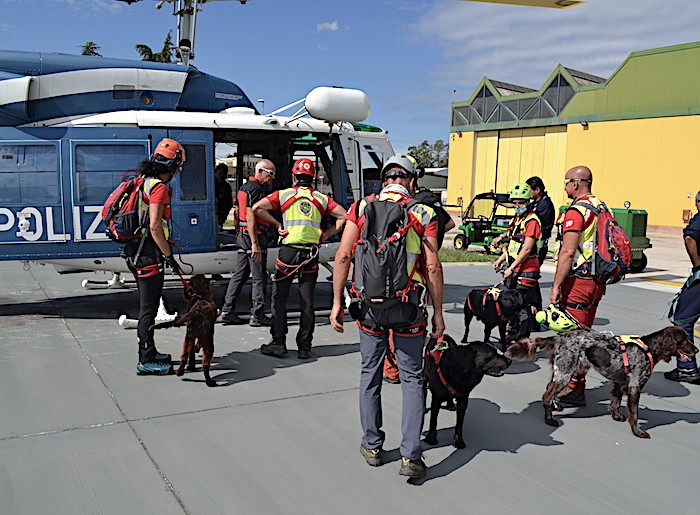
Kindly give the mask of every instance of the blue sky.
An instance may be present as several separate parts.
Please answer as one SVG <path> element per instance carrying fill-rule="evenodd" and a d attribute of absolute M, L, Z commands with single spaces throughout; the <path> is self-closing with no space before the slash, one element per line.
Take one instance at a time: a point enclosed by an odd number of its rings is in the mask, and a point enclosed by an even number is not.
<path fill-rule="evenodd" d="M 266 112 L 301 98 L 319 84 L 362 88 L 369 96 L 372 112 L 367 122 L 386 128 L 397 152 L 424 140 L 449 139 L 450 103 L 467 99 L 483 76 L 538 89 L 558 63 L 607 78 L 632 51 L 700 40 L 700 0 L 590 0 L 582 6 L 559 10 L 446 0 L 249 0 L 245 6 L 233 1 L 207 2 L 198 20 L 195 64 L 202 70 L 238 83 L 253 101 L 264 97 Z M 133 45 L 142 42 L 159 51 L 167 31 L 176 27 L 170 4 L 157 11 L 153 0 L 146 0 L 129 6 L 115 0 L 0 0 L 0 48 L 78 53 L 83 42 L 96 41 L 103 56 L 139 59 Z"/>

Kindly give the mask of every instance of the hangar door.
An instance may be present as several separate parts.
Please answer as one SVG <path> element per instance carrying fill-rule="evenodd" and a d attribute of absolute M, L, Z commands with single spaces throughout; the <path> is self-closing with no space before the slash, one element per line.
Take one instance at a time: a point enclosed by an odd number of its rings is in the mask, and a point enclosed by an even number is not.
<path fill-rule="evenodd" d="M 566 126 L 554 126 L 522 129 L 511 129 L 496 131 L 485 131 L 477 133 L 476 154 L 474 161 L 473 190 L 474 194 L 495 190 L 500 193 L 505 193 L 514 185 L 536 175 L 541 177 L 550 192 L 561 189 L 557 181 L 563 177 L 565 172 L 566 142 Z"/>

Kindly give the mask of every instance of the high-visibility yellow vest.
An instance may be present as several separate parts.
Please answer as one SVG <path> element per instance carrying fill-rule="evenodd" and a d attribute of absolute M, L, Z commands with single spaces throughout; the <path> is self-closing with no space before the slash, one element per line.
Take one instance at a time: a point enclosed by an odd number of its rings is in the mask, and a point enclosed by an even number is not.
<path fill-rule="evenodd" d="M 595 237 L 597 230 L 597 222 L 595 218 L 597 215 L 593 214 L 594 218 L 590 225 L 582 231 L 577 249 L 573 259 L 572 272 L 576 275 L 584 277 L 592 277 L 591 271 L 595 249 Z M 589 194 L 585 202 L 599 209 L 601 201 Z M 584 219 L 588 210 L 584 207 L 575 203 L 568 209 L 575 209 L 579 211 Z M 554 260 L 556 265 L 558 261 L 558 257 L 561 245 L 561 239 L 558 239 L 554 249 Z M 565 213 L 556 221 L 559 226 L 559 234 L 563 235 L 562 226 Z"/>
<path fill-rule="evenodd" d="M 532 220 L 536 220 L 541 228 L 541 223 L 539 217 L 533 212 L 525 213 L 525 217 L 517 214 L 513 220 L 513 225 L 509 229 L 511 238 L 508 245 L 508 254 L 512 259 L 516 259 L 524 244 L 524 238 L 516 240 L 516 236 L 524 233 L 525 231 L 526 224 Z M 540 235 L 528 257 L 536 257 L 542 245 L 542 239 Z"/>
<path fill-rule="evenodd" d="M 151 177 L 147 177 L 144 181 L 143 186 L 143 190 L 144 194 L 141 198 L 139 209 L 139 213 L 140 217 L 144 215 L 140 214 L 143 213 L 148 212 L 150 206 L 144 201 L 144 196 L 148 196 L 150 199 L 150 194 L 153 188 L 160 183 L 164 183 L 160 179 Z M 169 222 L 164 219 L 161 220 L 164 234 L 166 239 L 170 239 L 170 226 Z"/>
<path fill-rule="evenodd" d="M 330 197 L 309 187 L 298 186 L 279 191 L 280 206 L 282 213 L 284 227 L 289 233 L 287 237 L 282 240 L 283 244 L 289 245 L 320 244 L 322 233 L 321 224 L 322 218 L 328 207 Z"/>
<path fill-rule="evenodd" d="M 414 273 L 417 265 L 418 259 L 422 253 L 422 247 L 421 238 L 415 230 L 411 229 L 406 233 L 406 241 L 407 271 L 410 278 L 423 284 L 424 280 L 421 274 Z M 426 227 L 436 215 L 435 211 L 430 207 L 424 204 L 417 203 L 410 206 L 409 211 L 415 215 L 420 221 L 422 226 Z M 397 202 L 401 201 L 403 197 L 398 193 L 383 193 L 373 196 L 373 199 L 380 200 L 388 200 L 393 202 Z M 369 199 L 365 198 L 360 201 L 357 216 L 358 220 L 363 213 Z"/>

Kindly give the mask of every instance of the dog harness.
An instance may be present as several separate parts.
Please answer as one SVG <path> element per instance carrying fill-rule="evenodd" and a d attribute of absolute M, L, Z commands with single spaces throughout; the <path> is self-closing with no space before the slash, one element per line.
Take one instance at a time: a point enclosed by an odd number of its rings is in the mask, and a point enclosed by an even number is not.
<path fill-rule="evenodd" d="M 448 344 L 444 342 L 444 340 L 440 339 L 432 350 L 426 350 L 425 359 L 431 357 L 435 364 L 437 374 L 443 385 L 452 396 L 456 396 L 458 393 L 456 389 L 447 382 L 441 369 L 440 361 L 445 350 L 449 348 Z"/>
<path fill-rule="evenodd" d="M 653 370 L 655 363 L 653 352 L 637 335 L 622 335 L 615 338 L 619 341 L 622 354 L 625 372 L 629 376 L 629 361 L 627 353 L 627 345 L 632 344 L 638 346 L 646 355 L 650 363 L 651 370 Z"/>
<path fill-rule="evenodd" d="M 500 303 L 498 299 L 501 291 L 497 286 L 490 287 L 492 288 L 487 288 L 483 297 L 482 306 L 485 310 L 486 304 L 490 297 L 493 301 L 495 306 L 496 312 L 499 317 L 503 322 L 507 322 L 509 319 L 503 315 L 503 311 Z M 469 295 L 467 297 L 467 304 L 469 309 L 473 312 L 471 301 Z"/>

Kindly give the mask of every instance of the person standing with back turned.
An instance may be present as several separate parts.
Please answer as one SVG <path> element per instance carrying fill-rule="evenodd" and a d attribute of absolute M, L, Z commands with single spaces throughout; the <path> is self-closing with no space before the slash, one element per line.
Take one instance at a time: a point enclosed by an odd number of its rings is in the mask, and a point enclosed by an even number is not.
<path fill-rule="evenodd" d="M 137 375 L 167 375 L 173 373 L 170 354 L 161 353 L 157 351 L 154 340 L 154 330 L 150 328 L 155 321 L 164 284 L 165 264 L 174 272 L 181 275 L 181 269 L 174 257 L 170 245 L 171 191 L 168 185 L 181 171 L 186 158 L 184 147 L 174 140 L 165 137 L 156 147 L 151 158 L 142 162 L 140 166 L 140 172 L 143 179 L 142 196 L 139 211 L 147 214 L 148 228 L 140 239 L 128 243 L 123 250 L 123 255 L 136 280 L 139 296 L 139 315 L 137 329 L 139 356 L 137 367 Z"/>
<path fill-rule="evenodd" d="M 577 166 L 568 170 L 565 175 L 564 185 L 566 194 L 572 201 L 571 206 L 558 220 L 560 238 L 554 252 L 556 271 L 550 294 L 550 304 L 561 305 L 582 327 L 589 328 L 593 325 L 598 305 L 607 287 L 593 275 L 592 265 L 595 254 L 595 237 L 597 229 L 597 214 L 578 203 L 587 203 L 598 209 L 602 202 L 591 193 L 592 183 L 592 171 L 585 166 Z M 572 377 L 568 387 L 570 391 L 558 399 L 563 406 L 585 406 L 585 372 L 578 372 Z"/>
<path fill-rule="evenodd" d="M 432 332 L 430 337 L 439 338 L 444 334 L 445 326 L 442 310 L 443 294 L 443 272 L 438 256 L 437 229 L 437 216 L 432 208 L 412 201 L 411 194 L 415 187 L 416 173 L 412 162 L 405 156 L 394 156 L 387 160 L 382 169 L 383 188 L 380 193 L 360 200 L 349 207 L 347 223 L 335 259 L 333 279 L 334 298 L 330 321 L 334 330 L 344 333 L 344 293 L 352 259 L 355 252 L 355 279 L 366 270 L 357 260 L 360 238 L 365 236 L 365 225 L 377 226 L 382 210 L 371 204 L 398 203 L 407 211 L 406 225 L 396 230 L 405 238 L 405 263 L 408 279 L 407 291 L 400 291 L 384 309 L 373 307 L 371 302 L 355 302 L 351 307 L 351 314 L 357 321 L 360 333 L 360 348 L 362 363 L 360 382 L 360 417 L 363 433 L 360 451 L 369 466 L 381 466 L 384 461 L 382 448 L 385 438 L 382 426 L 381 390 L 382 384 L 382 364 L 389 345 L 389 336 L 393 336 L 399 370 L 403 401 L 402 418 L 401 465 L 398 474 L 419 479 L 426 475 L 427 468 L 422 459 L 420 441 L 423 424 L 425 404 L 423 393 L 422 354 L 426 331 L 426 311 L 420 294 L 426 284 L 433 305 Z M 385 206 L 383 212 L 390 212 L 390 206 Z"/>
<path fill-rule="evenodd" d="M 301 314 L 299 330 L 296 339 L 299 359 L 310 359 L 315 320 L 314 296 L 319 264 L 318 257 L 319 245 L 342 229 L 345 222 L 345 210 L 331 198 L 312 187 L 315 176 L 314 162 L 307 158 L 300 158 L 293 164 L 292 171 L 295 183 L 294 187 L 274 192 L 255 204 L 253 210 L 256 215 L 278 229 L 278 234 L 283 238 L 280 247 L 273 281 L 271 342 L 261 345 L 261 354 L 279 356 L 287 354 L 286 337 L 288 330 L 286 305 L 294 276 L 299 276 L 299 293 Z M 323 232 L 321 225 L 323 217 L 329 215 L 336 218 L 335 224 Z M 282 213 L 283 224 L 275 219 L 269 211 L 278 210 Z"/>

